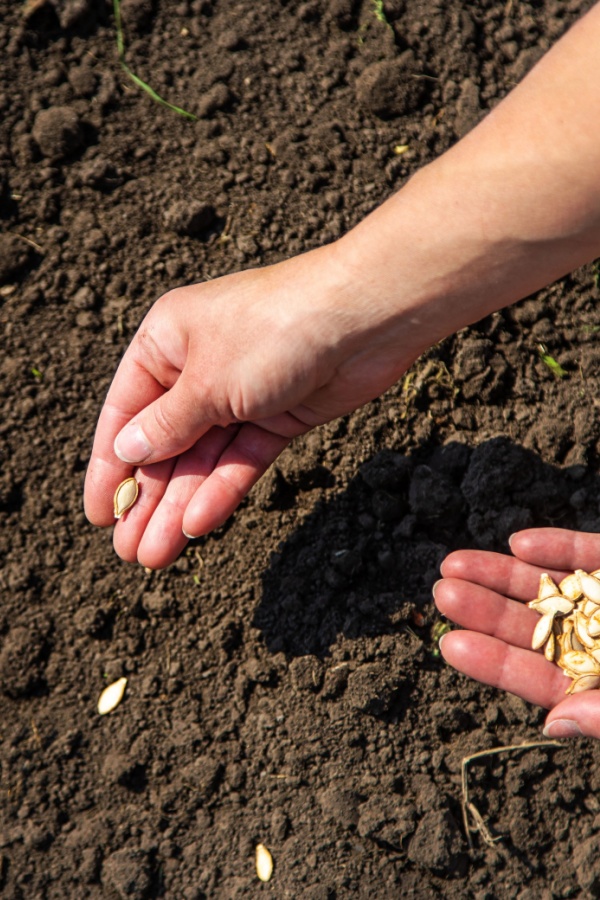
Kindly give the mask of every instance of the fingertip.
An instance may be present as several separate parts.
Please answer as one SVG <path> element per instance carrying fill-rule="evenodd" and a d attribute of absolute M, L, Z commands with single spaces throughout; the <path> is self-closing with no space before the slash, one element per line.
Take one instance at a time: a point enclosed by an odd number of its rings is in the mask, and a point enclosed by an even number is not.
<path fill-rule="evenodd" d="M 469 567 L 469 561 L 467 557 L 468 551 L 457 550 L 450 553 L 443 561 L 440 567 L 440 572 L 444 578 L 452 577 L 459 578 L 467 578 Z"/>
<path fill-rule="evenodd" d="M 136 423 L 130 423 L 121 430 L 115 439 L 114 444 L 114 451 L 117 457 L 122 461 L 129 464 L 139 464 L 148 459 L 152 452 L 152 447 L 148 439 L 140 425 Z"/>
<path fill-rule="evenodd" d="M 547 723 L 543 730 L 543 736 L 550 738 L 570 738 L 583 736 L 583 733 L 577 721 L 569 719 L 556 719 Z"/>
<path fill-rule="evenodd" d="M 445 659 L 445 656 L 443 650 L 443 643 L 447 637 L 449 632 L 445 632 L 439 637 L 438 642 L 438 647 Z"/>
<path fill-rule="evenodd" d="M 597 690 L 588 690 L 570 695 L 554 706 L 547 718 L 544 730 L 544 734 L 549 737 L 574 737 L 578 736 L 600 738 L 600 696 Z"/>

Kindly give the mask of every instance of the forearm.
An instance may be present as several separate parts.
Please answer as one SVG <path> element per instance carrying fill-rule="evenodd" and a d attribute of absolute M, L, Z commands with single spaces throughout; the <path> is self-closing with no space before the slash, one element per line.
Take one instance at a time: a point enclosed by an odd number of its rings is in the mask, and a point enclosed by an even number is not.
<path fill-rule="evenodd" d="M 358 280 L 362 278 L 370 307 L 382 312 L 388 323 L 398 321 L 404 334 L 413 325 L 422 348 L 451 332 L 525 296 L 600 255 L 600 147 L 596 124 L 600 119 L 600 3 L 567 33 L 518 87 L 467 136 L 434 163 L 421 170 L 405 187 L 341 240 L 339 249 Z"/>

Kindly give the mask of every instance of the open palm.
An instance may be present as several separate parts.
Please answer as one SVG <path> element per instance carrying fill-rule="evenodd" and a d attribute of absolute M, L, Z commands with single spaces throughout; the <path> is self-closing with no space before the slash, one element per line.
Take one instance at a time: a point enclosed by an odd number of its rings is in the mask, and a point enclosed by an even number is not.
<path fill-rule="evenodd" d="M 551 710 L 546 721 L 545 734 L 554 737 L 582 735 L 600 737 L 600 691 L 594 690 L 567 696 L 565 692 L 570 684 L 559 667 L 531 648 L 532 632 L 540 616 L 524 604 L 537 596 L 540 574 L 547 571 L 557 581 L 576 568 L 592 571 L 600 568 L 600 535 L 548 528 L 524 530 L 511 538 L 512 557 L 496 553 L 472 550 L 457 551 L 449 555 L 442 564 L 442 579 L 434 588 L 436 606 L 441 612 L 464 629 L 447 634 L 443 641 L 442 653 L 447 662 L 463 673 L 485 683 L 513 693 L 528 701 Z"/>

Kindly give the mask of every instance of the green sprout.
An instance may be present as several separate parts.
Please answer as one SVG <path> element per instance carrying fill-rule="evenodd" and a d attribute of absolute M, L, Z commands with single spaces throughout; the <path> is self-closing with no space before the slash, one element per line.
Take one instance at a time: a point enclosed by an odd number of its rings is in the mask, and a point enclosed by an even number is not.
<path fill-rule="evenodd" d="M 441 654 L 439 646 L 440 639 L 451 630 L 451 626 L 446 622 L 439 620 L 431 627 L 431 637 L 434 644 L 431 654 L 434 658 L 439 658 Z"/>
<path fill-rule="evenodd" d="M 31 374 L 33 375 L 36 380 L 40 381 L 43 379 L 43 375 L 41 371 L 33 365 L 30 369 Z"/>
<path fill-rule="evenodd" d="M 385 13 L 383 0 L 371 0 L 374 8 L 374 14 L 377 20 L 381 22 L 391 29 L 391 25 Z"/>
<path fill-rule="evenodd" d="M 568 375 L 568 373 L 553 357 L 548 354 L 547 349 L 544 344 L 538 344 L 538 352 L 541 360 L 551 371 L 556 377 L 562 378 Z"/>
<path fill-rule="evenodd" d="M 600 257 L 592 262 L 592 268 L 593 282 L 596 289 L 600 289 Z"/>
<path fill-rule="evenodd" d="M 117 51 L 121 66 L 130 79 L 140 88 L 146 92 L 153 100 L 180 115 L 193 121 L 197 120 L 197 116 L 167 101 L 158 94 L 154 89 L 135 74 L 126 63 L 124 57 L 124 39 L 121 14 L 120 0 L 113 0 L 116 34 Z"/>

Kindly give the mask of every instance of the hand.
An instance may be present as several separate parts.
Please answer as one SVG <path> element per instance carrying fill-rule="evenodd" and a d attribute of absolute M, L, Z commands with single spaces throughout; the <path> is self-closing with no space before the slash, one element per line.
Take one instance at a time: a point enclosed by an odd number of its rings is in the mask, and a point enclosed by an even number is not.
<path fill-rule="evenodd" d="M 524 605 L 537 596 L 540 573 L 547 572 L 557 581 L 576 568 L 594 572 L 600 565 L 600 535 L 548 528 L 526 530 L 513 535 L 510 546 L 515 558 L 499 554 L 469 550 L 451 553 L 444 561 L 441 568 L 443 579 L 434 586 L 435 601 L 439 611 L 466 630 L 458 630 L 444 635 L 442 653 L 447 662 L 463 673 L 485 683 L 513 693 L 527 701 L 552 710 L 546 720 L 544 734 L 549 737 L 569 737 L 579 735 L 600 737 L 600 691 L 592 690 L 567 696 L 565 692 L 570 683 L 558 666 L 545 660 L 542 652 L 531 650 L 531 637 L 540 615 Z"/>
<path fill-rule="evenodd" d="M 382 313 L 347 259 L 341 259 L 334 244 L 280 264 L 174 290 L 160 299 L 149 312 L 120 363 L 100 416 L 85 485 L 85 510 L 91 522 L 104 527 L 113 524 L 112 496 L 118 484 L 134 473 L 140 487 L 138 502 L 116 524 L 113 544 L 123 559 L 159 569 L 177 558 L 189 538 L 204 534 L 222 524 L 293 437 L 356 408 L 388 388 L 424 347 L 405 348 L 407 328 L 398 335 Z"/>

